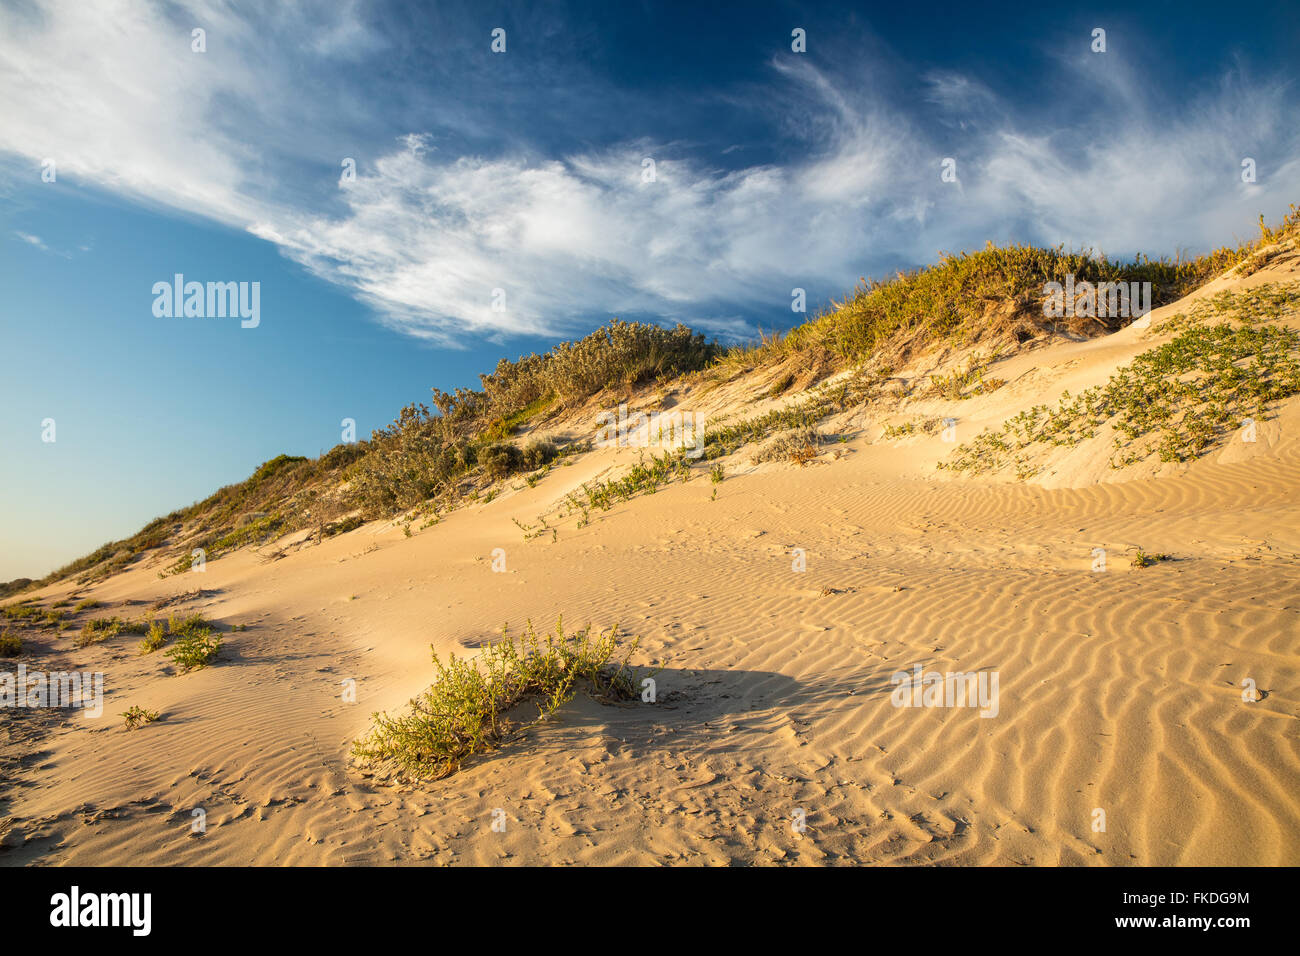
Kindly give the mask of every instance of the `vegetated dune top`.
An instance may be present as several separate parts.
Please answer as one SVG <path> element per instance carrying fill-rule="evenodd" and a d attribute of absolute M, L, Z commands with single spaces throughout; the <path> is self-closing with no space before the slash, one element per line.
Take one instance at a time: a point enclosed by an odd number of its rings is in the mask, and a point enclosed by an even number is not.
<path fill-rule="evenodd" d="M 894 369 L 844 369 L 823 377 L 818 356 L 799 350 L 574 403 L 520 423 L 523 438 L 589 439 L 611 400 L 698 413 L 719 428 L 809 404 L 821 413 L 811 454 L 766 448 L 807 428 L 793 411 L 744 444 L 718 439 L 689 471 L 617 484 L 660 449 L 594 446 L 471 488 L 434 512 L 416 507 L 327 536 L 307 524 L 270 541 L 254 536 L 194 571 L 161 576 L 173 557 L 142 552 L 115 574 L 82 585 L 62 580 L 30 594 L 46 609 L 66 599 L 74 630 L 21 626 L 26 666 L 104 671 L 105 718 L 5 716 L 0 863 L 752 863 L 1300 864 L 1297 572 L 1300 568 L 1300 402 L 1271 400 L 1249 437 L 1235 419 L 1187 460 L 1160 460 L 1201 433 L 1184 422 L 1201 394 L 1175 390 L 1163 425 L 1117 447 L 1113 423 L 1065 422 L 1002 454 L 975 443 L 1020 413 L 1104 386 L 1143 355 L 1179 340 L 1199 344 L 1229 306 L 1232 328 L 1296 329 L 1300 257 L 1285 241 L 1248 275 L 1232 273 L 1151 314 L 1149 329 L 1129 326 L 1102 337 L 1046 336 L 996 358 L 991 341 L 936 340 Z M 357 772 L 347 753 L 376 711 L 395 711 L 430 682 L 429 648 L 464 654 L 528 618 L 545 627 L 560 616 L 641 636 L 638 663 L 659 665 L 656 703 L 607 708 L 581 697 L 551 721 L 436 784 L 386 787 Z M 75 627 L 96 614 L 138 618 L 151 604 L 216 620 L 226 643 L 213 666 L 180 676 L 125 635 L 75 648 Z M 998 672 L 1001 692 L 996 717 L 971 709 L 894 707 L 892 675 L 919 665 L 927 671 Z M 159 721 L 129 732 L 114 715 L 133 705 L 160 712 Z M 1173 381 L 1200 380 L 1174 363 L 1159 366 Z M 193 809 L 204 810 L 207 833 L 192 834 Z M 1135 568 L 1135 553 L 1171 558 Z M 1243 681 L 1262 699 L 1243 701 Z"/>

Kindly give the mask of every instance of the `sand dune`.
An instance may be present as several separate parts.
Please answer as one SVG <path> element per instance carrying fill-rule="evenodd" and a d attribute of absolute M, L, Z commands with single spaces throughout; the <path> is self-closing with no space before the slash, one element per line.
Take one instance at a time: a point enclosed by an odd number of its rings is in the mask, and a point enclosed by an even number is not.
<path fill-rule="evenodd" d="M 110 715 L 134 703 L 162 711 L 162 721 L 130 734 L 114 719 L 24 717 L 9 742 L 3 864 L 696 863 L 1300 864 L 1300 497 L 1299 405 L 1291 401 L 1250 446 L 1228 444 L 1197 463 L 1101 475 L 1095 456 L 1063 457 L 1037 482 L 945 478 L 933 464 L 952 447 L 931 436 L 885 443 L 878 423 L 851 412 L 827 428 L 851 436 L 805 467 L 733 460 L 721 485 L 697 479 L 577 521 L 553 519 L 558 535 L 525 540 L 512 518 L 531 524 L 581 482 L 636 459 L 636 450 L 596 450 L 536 484 L 454 513 L 413 537 L 380 523 L 269 560 L 250 549 L 211 562 L 204 573 L 160 580 L 152 567 L 121 574 L 83 593 L 127 614 L 198 585 L 203 591 L 177 605 L 247 630 L 229 633 L 219 665 L 177 679 L 123 637 L 81 650 L 51 636 L 36 652 L 42 663 L 105 671 Z M 394 787 L 358 773 L 347 752 L 374 712 L 395 709 L 430 682 L 429 648 L 463 651 L 528 618 L 547 626 L 561 614 L 568 623 L 615 624 L 643 639 L 637 662 L 659 664 L 658 703 L 608 707 L 582 698 L 510 746 L 437 783 Z M 973 430 L 1029 405 L 1099 381 L 1151 343 L 1135 330 L 1017 355 L 998 369 L 1009 385 L 962 412 Z M 934 672 L 998 672 L 997 716 L 966 707 L 895 707 L 891 677 L 917 665 Z M 716 410 L 754 411 L 742 381 L 712 394 Z M 1175 558 L 1141 570 L 1128 563 L 1134 547 Z M 1286 262 L 1236 285 L 1294 278 Z M 207 833 L 191 834 L 193 808 L 206 811 Z M 1264 693 L 1255 703 L 1242 700 L 1247 677 Z M 492 549 L 506 550 L 506 572 L 491 570 Z M 346 679 L 356 680 L 357 703 L 340 698 Z M 805 550 L 806 571 L 793 570 L 794 548 Z M 1106 571 L 1094 571 L 1095 548 L 1107 552 Z M 505 832 L 492 830 L 493 810 L 504 811 Z"/>

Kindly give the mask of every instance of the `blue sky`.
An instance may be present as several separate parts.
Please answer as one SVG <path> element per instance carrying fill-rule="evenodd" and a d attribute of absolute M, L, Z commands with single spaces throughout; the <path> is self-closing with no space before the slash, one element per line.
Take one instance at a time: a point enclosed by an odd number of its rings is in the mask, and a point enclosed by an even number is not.
<path fill-rule="evenodd" d="M 981 10 L 971 4 L 518 4 L 99 2 L 0 1 L 0 332 L 3 342 L 0 579 L 36 575 L 235 480 L 278 453 L 314 455 L 338 442 L 344 417 L 364 436 L 437 387 L 471 385 L 502 356 L 514 357 L 587 332 L 612 316 L 689 324 L 726 340 L 791 323 L 790 289 L 805 288 L 813 311 L 864 277 L 932 262 L 938 252 L 1009 240 L 1098 248 L 1112 255 L 1192 253 L 1252 235 L 1260 212 L 1275 221 L 1300 194 L 1299 10 L 1292 2 L 1235 7 L 1193 3 Z M 261 324 L 244 330 L 236 319 L 155 317 L 151 287 L 178 272 L 195 281 L 260 282 Z M 941 162 L 956 159 L 957 182 L 941 182 Z M 791 51 L 793 29 L 806 31 L 807 52 Z M 1106 52 L 1090 50 L 1095 27 L 1106 30 Z M 1242 159 L 1255 160 L 1256 182 L 1242 182 Z M 44 419 L 56 420 L 56 442 L 41 441 Z M 491 51 L 495 28 L 505 30 L 505 53 Z M 205 30 L 206 51 L 193 51 L 193 29 Z M 340 181 L 346 158 L 355 160 L 356 179 Z M 505 310 L 493 310 L 493 289 L 505 290 Z"/>

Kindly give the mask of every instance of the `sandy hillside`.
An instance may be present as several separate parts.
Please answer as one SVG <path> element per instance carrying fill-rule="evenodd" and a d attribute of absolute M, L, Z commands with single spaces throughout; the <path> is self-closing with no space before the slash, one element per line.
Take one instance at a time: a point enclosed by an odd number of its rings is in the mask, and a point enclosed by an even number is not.
<path fill-rule="evenodd" d="M 980 399 L 848 414 L 827 424 L 832 440 L 812 464 L 750 464 L 747 450 L 727 460 L 727 478 L 715 487 L 704 474 L 593 516 L 586 528 L 556 514 L 565 492 L 636 459 L 638 450 L 592 450 L 537 483 L 456 512 L 407 539 L 399 525 L 373 524 L 271 560 L 252 548 L 210 562 L 204 572 L 163 579 L 149 566 L 76 592 L 128 617 L 167 597 L 230 628 L 218 665 L 180 677 L 126 635 L 83 649 L 49 632 L 24 656 L 27 666 L 105 671 L 105 717 L 21 714 L 4 725 L 2 864 L 695 863 L 1300 864 L 1300 401 L 1285 403 L 1252 444 L 1232 441 L 1192 464 L 1112 470 L 1095 448 L 1063 452 L 1034 480 L 955 478 L 934 467 L 953 447 L 934 434 L 884 441 L 883 422 L 952 414 L 962 439 L 1029 406 L 1099 382 L 1159 339 L 1159 322 L 1185 302 L 1153 315 L 1153 328 L 1028 351 L 996 365 L 1006 386 Z M 429 647 L 464 650 L 528 618 L 547 627 L 561 614 L 569 625 L 617 623 L 643 640 L 636 662 L 659 664 L 658 703 L 611 707 L 581 697 L 554 720 L 449 778 L 417 787 L 382 786 L 352 767 L 347 751 L 374 712 L 398 708 L 430 681 Z M 997 672 L 1000 689 L 996 716 L 970 708 L 894 707 L 890 676 L 917 665 L 928 671 Z M 717 414 L 752 414 L 756 383 L 741 381 L 680 404 Z M 1221 279 L 1197 294 L 1300 279 L 1294 256 L 1246 279 Z M 162 711 L 161 721 L 129 733 L 116 715 L 132 704 Z M 1140 570 L 1128 562 L 1137 547 L 1175 558 Z M 526 539 L 512 518 L 533 526 L 544 513 L 557 533 Z M 192 809 L 206 811 L 207 833 L 191 834 Z M 1242 680 L 1253 680 L 1263 699 L 1242 701 Z M 358 703 L 341 700 L 344 680 L 356 680 Z M 492 549 L 506 550 L 505 573 L 492 571 Z M 37 596 L 56 600 L 74 589 L 62 584 Z M 1105 572 L 1092 570 L 1096 548 L 1108 554 Z M 492 830 L 493 810 L 505 812 L 505 832 Z M 794 571 L 795 549 L 805 550 L 806 571 Z"/>

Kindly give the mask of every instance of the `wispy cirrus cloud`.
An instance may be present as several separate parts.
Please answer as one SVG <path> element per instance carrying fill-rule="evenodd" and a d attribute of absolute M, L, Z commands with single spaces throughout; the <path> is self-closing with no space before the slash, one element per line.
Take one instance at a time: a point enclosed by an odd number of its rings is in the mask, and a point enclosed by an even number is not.
<path fill-rule="evenodd" d="M 386 325 L 446 344 L 463 335 L 557 334 L 606 314 L 645 314 L 739 335 L 751 326 L 744 314 L 780 308 L 794 286 L 841 291 L 862 275 L 930 260 L 937 249 L 977 246 L 988 238 L 1090 244 L 1114 253 L 1218 244 L 1260 210 L 1276 211 L 1300 194 L 1300 132 L 1289 118 L 1293 88 L 1283 79 L 1249 81 L 1230 71 L 1220 85 L 1193 93 L 1175 110 L 1154 101 L 1121 60 L 1062 63 L 1076 92 L 1050 114 L 1010 100 L 980 79 L 954 71 L 928 71 L 913 101 L 889 100 L 850 68 L 790 55 L 770 60 L 770 96 L 751 91 L 743 103 L 788 141 L 784 159 L 741 166 L 747 150 L 728 148 L 711 157 L 649 129 L 637 139 L 558 147 L 541 132 L 499 122 L 473 102 L 484 67 L 462 88 L 445 71 L 430 125 L 413 127 L 410 100 L 431 95 L 381 67 L 395 40 L 378 30 L 368 5 L 296 5 L 256 16 L 217 0 L 176 4 L 50 2 L 0 11 L 0 84 L 9 94 L 0 150 L 36 162 L 53 157 L 62 177 L 161 207 L 243 228 L 370 304 Z M 548 102 L 597 104 L 607 93 L 585 76 L 570 89 L 556 66 L 551 87 L 534 89 L 539 116 Z M 1238 166 L 1245 156 L 1258 161 L 1259 182 L 1242 183 Z M 356 180 L 334 185 L 344 156 L 357 158 Z M 208 52 L 190 52 L 190 29 L 207 29 Z M 940 182 L 940 161 L 957 161 L 958 183 Z M 495 290 L 504 290 L 506 310 L 494 309 Z M 644 160 L 654 160 L 654 180 L 646 181 Z"/>

